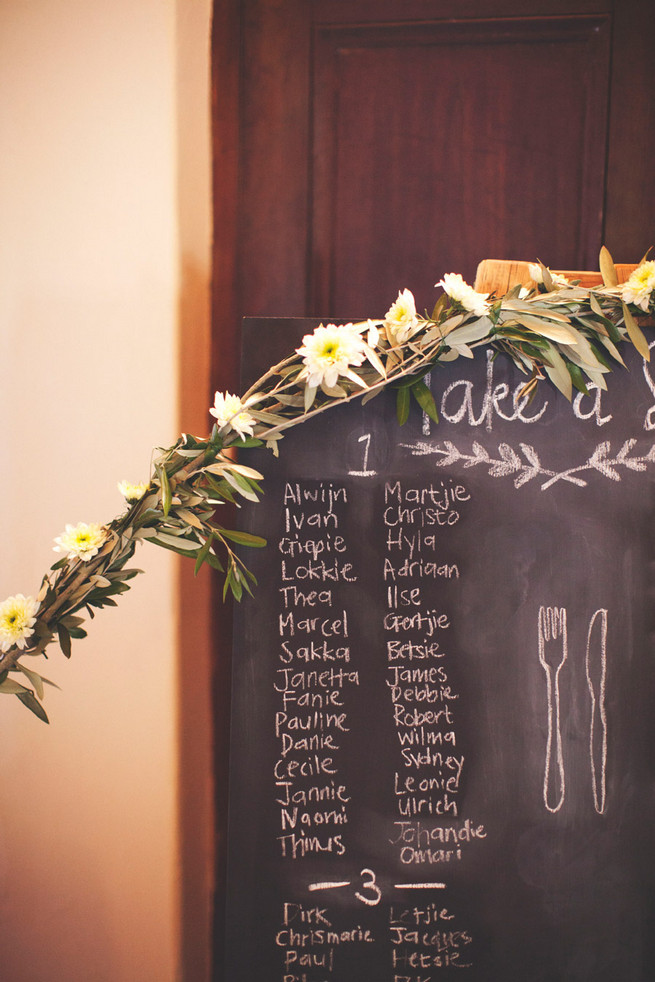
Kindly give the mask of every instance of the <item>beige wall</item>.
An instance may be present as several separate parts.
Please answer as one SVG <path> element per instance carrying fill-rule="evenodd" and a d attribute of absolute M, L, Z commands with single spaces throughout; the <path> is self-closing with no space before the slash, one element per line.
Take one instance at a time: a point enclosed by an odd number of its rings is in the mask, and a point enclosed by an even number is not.
<path fill-rule="evenodd" d="M 54 560 L 52 540 L 68 522 L 109 520 L 123 508 L 115 481 L 148 476 L 151 447 L 171 443 L 179 431 L 178 369 L 188 258 L 193 257 L 195 319 L 202 337 L 209 278 L 208 0 L 4 0 L 0 4 L 0 311 L 0 599 L 17 592 L 36 594 L 42 573 Z M 136 558 L 145 573 L 116 609 L 98 613 L 86 641 L 75 643 L 70 663 L 55 648 L 44 670 L 63 690 L 47 693 L 48 728 L 10 697 L 0 696 L 0 978 L 5 982 L 164 982 L 181 977 L 180 899 L 185 871 L 179 867 L 177 595 L 176 565 L 169 554 L 145 545 Z M 208 708 L 201 703 L 197 731 L 199 762 L 198 842 L 210 842 Z M 186 887 L 200 923 L 196 943 L 205 944 L 210 876 L 201 858 Z M 183 60 L 195 45 L 196 86 L 184 83 Z M 207 654 L 199 666 L 187 666 L 200 688 Z M 202 956 L 192 982 L 203 978 Z"/>

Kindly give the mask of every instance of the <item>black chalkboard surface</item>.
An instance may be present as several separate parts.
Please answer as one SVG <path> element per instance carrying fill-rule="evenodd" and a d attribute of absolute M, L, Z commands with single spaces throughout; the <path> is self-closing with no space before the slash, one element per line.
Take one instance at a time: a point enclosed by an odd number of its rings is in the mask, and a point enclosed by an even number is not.
<path fill-rule="evenodd" d="M 433 370 L 430 382 L 441 417 L 438 426 L 416 413 L 399 429 L 393 393 L 325 413 L 286 435 L 279 459 L 259 450 L 247 460 L 265 474 L 265 498 L 240 512 L 241 526 L 268 538 L 269 547 L 247 554 L 260 585 L 237 609 L 231 754 L 225 982 L 432 982 L 453 976 L 483 982 L 644 982 L 655 974 L 655 838 L 654 815 L 655 659 L 653 649 L 654 560 L 655 385 L 646 364 L 627 351 L 629 370 L 612 373 L 607 393 L 593 390 L 569 403 L 546 382 L 528 407 L 512 399 L 524 380 L 509 361 L 482 353 Z M 245 322 L 246 383 L 292 348 L 316 321 L 253 320 Z"/>

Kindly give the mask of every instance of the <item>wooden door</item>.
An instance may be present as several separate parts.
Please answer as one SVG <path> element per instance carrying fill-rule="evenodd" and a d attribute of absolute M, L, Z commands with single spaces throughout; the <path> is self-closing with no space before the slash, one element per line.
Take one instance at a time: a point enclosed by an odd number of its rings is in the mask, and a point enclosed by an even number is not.
<path fill-rule="evenodd" d="M 596 268 L 599 248 L 604 241 L 618 261 L 637 262 L 655 239 L 655 203 L 651 176 L 655 157 L 654 60 L 655 25 L 644 0 L 457 0 L 218 0 L 214 16 L 215 258 L 215 375 L 217 384 L 236 385 L 236 335 L 241 315 L 312 315 L 335 317 L 383 314 L 400 288 L 412 288 L 420 308 L 432 305 L 435 283 L 445 272 L 458 271 L 471 281 L 482 258 L 537 259 L 558 268 Z"/>
<path fill-rule="evenodd" d="M 655 240 L 655 197 L 651 183 L 655 150 L 655 23 L 648 0 L 387 0 L 215 0 L 213 29 L 214 229 L 214 316 L 212 376 L 215 388 L 238 391 L 239 327 L 242 315 L 347 317 L 382 316 L 401 288 L 411 288 L 421 309 L 432 307 L 437 280 L 446 272 L 459 271 L 472 283 L 478 262 L 484 258 L 539 259 L 556 268 L 595 269 L 600 245 L 606 243 L 617 261 L 636 262 Z M 219 897 L 225 797 L 229 625 L 224 618 L 217 632 L 225 640 L 216 682 Z"/>

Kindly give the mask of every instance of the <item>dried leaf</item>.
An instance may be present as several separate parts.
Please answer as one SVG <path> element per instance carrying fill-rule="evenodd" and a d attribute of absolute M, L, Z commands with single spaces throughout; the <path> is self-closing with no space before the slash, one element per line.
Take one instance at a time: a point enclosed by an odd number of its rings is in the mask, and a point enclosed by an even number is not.
<path fill-rule="evenodd" d="M 599 262 L 601 272 L 605 286 L 614 287 L 618 286 L 618 279 L 613 259 L 607 248 L 603 246 L 600 251 Z"/>
<path fill-rule="evenodd" d="M 200 531 L 204 531 L 204 525 L 194 513 L 188 509 L 184 508 L 178 508 L 176 511 L 177 516 L 184 522 Z"/>
<path fill-rule="evenodd" d="M 249 414 L 257 420 L 270 425 L 277 425 L 284 421 L 284 417 L 268 412 L 251 409 L 249 409 Z"/>
<path fill-rule="evenodd" d="M 368 344 L 365 348 L 366 356 L 368 360 L 379 375 L 383 377 L 386 377 L 385 369 L 381 360 L 375 351 Z"/>
<path fill-rule="evenodd" d="M 550 363 L 544 366 L 546 372 L 553 383 L 565 396 L 570 402 L 572 398 L 572 381 L 565 362 L 557 350 L 550 345 L 548 351 L 548 356 Z"/>
<path fill-rule="evenodd" d="M 334 398 L 343 398 L 347 396 L 346 390 L 341 386 L 337 384 L 334 386 L 329 386 L 322 380 L 320 387 L 323 392 L 329 397 Z"/>
<path fill-rule="evenodd" d="M 445 307 L 448 301 L 448 296 L 444 291 L 441 295 L 437 301 L 432 311 L 431 320 L 437 321 L 442 311 Z"/>
<path fill-rule="evenodd" d="M 441 336 L 444 337 L 460 325 L 465 318 L 465 314 L 456 314 L 439 325 Z"/>
<path fill-rule="evenodd" d="M 26 687 L 9 677 L 6 677 L 0 684 L 0 693 L 4 694 L 17 695 L 29 691 Z"/>
<path fill-rule="evenodd" d="M 304 400 L 303 396 L 293 396 L 282 393 L 275 394 L 275 398 L 280 404 L 296 408 L 304 407 Z"/>
<path fill-rule="evenodd" d="M 253 468 L 237 463 L 230 462 L 229 467 L 230 471 L 235 472 L 247 478 L 255 480 L 263 480 L 264 476 L 258 471 Z"/>
<path fill-rule="evenodd" d="M 542 273 L 543 283 L 547 291 L 552 292 L 554 289 L 554 285 L 550 271 L 540 260 L 539 263 Z"/>
<path fill-rule="evenodd" d="M 602 337 L 598 338 L 613 358 L 625 368 L 625 363 L 619 351 L 613 342 L 609 338 Z"/>
<path fill-rule="evenodd" d="M 44 692 L 43 681 L 40 675 L 36 672 L 25 667 L 25 666 L 17 662 L 16 666 L 29 680 L 34 687 L 37 695 L 41 701 L 44 697 Z"/>
<path fill-rule="evenodd" d="M 304 390 L 304 411 L 308 412 L 312 405 L 315 399 L 317 391 L 317 387 L 307 385 Z"/>
<path fill-rule="evenodd" d="M 360 375 L 350 369 L 346 369 L 343 373 L 344 377 L 348 378 L 352 382 L 365 389 L 368 387 L 367 384 Z"/>
<path fill-rule="evenodd" d="M 511 320 L 515 321 L 540 336 L 559 343 L 567 345 L 571 345 L 576 343 L 576 337 L 570 325 L 566 325 L 562 323 L 556 323 L 524 313 L 514 313 Z"/>
<path fill-rule="evenodd" d="M 377 387 L 372 389 L 362 397 L 362 406 L 365 405 L 377 396 L 379 395 L 382 389 Z"/>
<path fill-rule="evenodd" d="M 542 316 L 548 320 L 554 320 L 565 323 L 569 323 L 569 317 L 552 309 L 538 306 L 544 299 L 544 295 L 537 295 L 534 301 L 522 300 L 517 299 L 509 301 L 503 301 L 502 310 L 510 310 L 526 312 L 533 316 L 538 317 Z"/>
<path fill-rule="evenodd" d="M 462 344 L 469 344 L 483 339 L 488 336 L 493 326 L 491 320 L 487 317 L 482 317 L 472 322 L 465 324 L 449 333 L 446 343 L 450 346 L 458 346 Z"/>
<path fill-rule="evenodd" d="M 453 344 L 452 347 L 455 350 L 461 355 L 470 359 L 474 359 L 474 354 L 466 344 Z"/>
<path fill-rule="evenodd" d="M 459 356 L 460 352 L 455 348 L 453 348 L 441 354 L 439 360 L 443 362 L 448 362 L 456 360 Z"/>
<path fill-rule="evenodd" d="M 631 340 L 634 346 L 646 361 L 650 361 L 650 351 L 648 343 L 643 333 L 634 318 L 626 304 L 622 302 L 622 306 L 626 329 Z"/>
<path fill-rule="evenodd" d="M 589 296 L 589 301 L 592 311 L 598 315 L 603 319 L 604 315 L 602 309 L 596 297 L 592 291 L 590 291 Z"/>

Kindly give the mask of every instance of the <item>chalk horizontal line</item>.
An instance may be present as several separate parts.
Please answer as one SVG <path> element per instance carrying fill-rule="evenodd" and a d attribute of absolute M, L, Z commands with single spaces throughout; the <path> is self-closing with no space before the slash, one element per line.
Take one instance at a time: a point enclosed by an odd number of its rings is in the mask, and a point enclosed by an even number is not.
<path fill-rule="evenodd" d="M 399 889 L 446 889 L 446 884 L 442 882 L 430 882 L 428 883 L 398 883 L 394 884 L 394 888 Z"/>
<path fill-rule="evenodd" d="M 323 890 L 349 886 L 351 881 L 335 881 L 331 882 L 324 882 L 310 883 L 308 889 L 311 891 Z"/>

